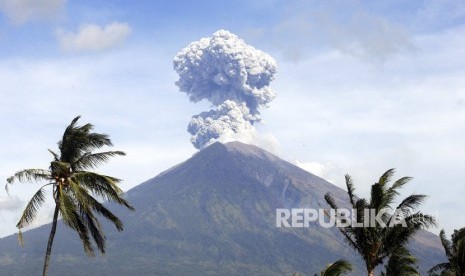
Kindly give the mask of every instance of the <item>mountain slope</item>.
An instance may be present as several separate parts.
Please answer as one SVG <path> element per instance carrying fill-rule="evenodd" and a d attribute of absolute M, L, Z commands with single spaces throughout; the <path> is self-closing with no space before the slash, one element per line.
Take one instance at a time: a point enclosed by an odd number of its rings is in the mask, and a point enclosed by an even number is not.
<path fill-rule="evenodd" d="M 50 271 L 51 275 L 82 275 L 84 271 L 90 275 L 290 275 L 296 270 L 311 275 L 327 264 L 341 258 L 349 259 L 361 272 L 363 267 L 359 258 L 344 242 L 336 228 L 324 229 L 315 223 L 306 228 L 276 228 L 275 212 L 276 208 L 328 208 L 322 196 L 330 191 L 341 205 L 347 200 L 345 191 L 255 146 L 235 142 L 224 145 L 217 142 L 198 153 L 188 160 L 174 167 L 128 191 L 127 198 L 135 207 L 137 211 L 133 213 L 114 206 L 110 206 L 121 218 L 125 224 L 125 231 L 118 233 L 110 225 L 104 224 L 108 242 L 107 255 L 89 259 L 84 256 L 79 238 L 60 224 L 53 250 Z M 15 237 L 11 236 L 0 240 L 0 270 L 8 275 L 34 275 L 41 270 L 43 254 L 50 226 L 46 225 L 24 233 L 26 245 L 24 249 L 18 247 Z M 422 232 L 411 246 L 419 259 L 423 272 L 444 258 L 437 237 L 427 232 Z"/>

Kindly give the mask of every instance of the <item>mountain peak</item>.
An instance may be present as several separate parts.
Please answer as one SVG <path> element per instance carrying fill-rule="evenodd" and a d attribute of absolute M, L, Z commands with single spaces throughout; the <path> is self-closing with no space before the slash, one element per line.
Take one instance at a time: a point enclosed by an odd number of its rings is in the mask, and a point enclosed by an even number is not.
<path fill-rule="evenodd" d="M 264 158 L 272 160 L 277 160 L 280 158 L 266 150 L 263 149 L 257 146 L 240 142 L 234 141 L 236 142 L 230 142 L 226 144 L 225 145 L 227 149 L 231 152 L 235 152 L 243 154 L 248 156 L 252 156 Z"/>
<path fill-rule="evenodd" d="M 238 154 L 244 156 L 257 158 L 270 160 L 271 161 L 275 161 L 280 159 L 280 158 L 264 149 L 254 145 L 241 142 L 237 141 L 224 143 L 216 142 L 206 148 L 199 153 L 206 151 L 210 151 L 221 152 L 236 155 Z"/>

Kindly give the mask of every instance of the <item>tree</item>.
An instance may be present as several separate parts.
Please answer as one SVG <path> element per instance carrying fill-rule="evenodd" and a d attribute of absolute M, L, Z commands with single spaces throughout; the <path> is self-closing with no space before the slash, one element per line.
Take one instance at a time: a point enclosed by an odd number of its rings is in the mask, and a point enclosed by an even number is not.
<path fill-rule="evenodd" d="M 448 262 L 442 263 L 435 266 L 429 270 L 429 275 L 454 276 L 465 276 L 465 228 L 458 229 L 460 230 L 455 230 L 451 237 L 451 240 L 448 240 L 445 235 L 445 231 L 441 229 L 440 236 L 441 242 L 445 250 Z"/>
<path fill-rule="evenodd" d="M 320 276 L 339 276 L 346 273 L 350 271 L 352 271 L 352 265 L 346 261 L 344 260 L 339 260 L 327 266 L 324 270 L 320 272 Z M 319 276 L 316 273 L 315 276 Z"/>
<path fill-rule="evenodd" d="M 123 224 L 118 217 L 100 203 L 94 196 L 123 205 L 131 210 L 135 210 L 122 196 L 122 191 L 117 184 L 122 180 L 113 177 L 89 171 L 106 162 L 112 157 L 126 154 L 121 151 L 113 151 L 93 152 L 105 146 L 113 146 L 108 135 L 92 132 L 94 125 L 88 124 L 77 126 L 80 115 L 72 120 L 71 124 L 66 129 L 61 139 L 58 143 L 59 153 L 49 150 L 53 157 L 48 169 L 28 169 L 17 172 L 7 180 L 7 187 L 16 181 L 23 182 L 33 182 L 43 184 L 28 203 L 17 225 L 19 232 L 18 239 L 23 244 L 21 230 L 32 223 L 36 216 L 41 205 L 45 202 L 47 190 L 51 191 L 55 205 L 52 225 L 46 251 L 43 270 L 43 274 L 47 276 L 53 242 L 56 230 L 59 214 L 66 226 L 77 232 L 83 244 L 84 251 L 90 256 L 94 256 L 93 240 L 99 251 L 103 254 L 105 253 L 105 242 L 106 238 L 96 214 L 100 215 L 112 222 L 118 231 L 123 231 Z"/>
<path fill-rule="evenodd" d="M 404 247 L 400 247 L 396 252 L 391 255 L 387 264 L 385 267 L 385 272 L 381 272 L 381 276 L 421 276 L 417 270 L 416 263 L 416 257 L 412 256 L 408 249 Z"/>
<path fill-rule="evenodd" d="M 395 169 L 390 169 L 380 177 L 378 182 L 372 185 L 370 199 L 358 198 L 354 193 L 355 190 L 353 182 L 348 174 L 345 178 L 350 205 L 357 218 L 356 222 L 361 223 L 368 221 L 371 222 L 377 217 L 387 226 L 385 227 L 378 222 L 372 227 L 357 227 L 350 225 L 338 228 L 349 245 L 360 254 L 366 265 L 367 272 L 369 276 L 373 276 L 375 268 L 382 263 L 387 258 L 406 245 L 412 236 L 420 230 L 436 225 L 435 220 L 432 216 L 423 214 L 416 210 L 424 200 L 425 195 L 411 195 L 401 201 L 393 214 L 389 214 L 386 210 L 391 210 L 396 198 L 399 194 L 398 190 L 412 179 L 409 177 L 404 177 L 397 180 L 390 186 L 389 185 L 395 172 Z M 329 193 L 324 196 L 326 201 L 332 209 L 338 209 L 333 197 Z M 336 219 L 343 219 L 339 215 Z"/>

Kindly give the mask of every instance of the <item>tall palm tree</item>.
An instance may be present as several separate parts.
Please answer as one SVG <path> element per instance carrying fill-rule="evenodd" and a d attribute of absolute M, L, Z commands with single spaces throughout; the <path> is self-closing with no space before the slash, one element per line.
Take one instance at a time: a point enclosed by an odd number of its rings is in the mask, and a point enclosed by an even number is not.
<path fill-rule="evenodd" d="M 421 276 L 417 270 L 416 263 L 416 257 L 412 256 L 408 249 L 401 247 L 389 257 L 389 260 L 385 267 L 385 272 L 381 272 L 381 276 Z"/>
<path fill-rule="evenodd" d="M 92 132 L 93 125 L 89 124 L 77 126 L 80 115 L 72 120 L 71 124 L 66 129 L 62 138 L 58 143 L 59 153 L 49 150 L 53 157 L 48 169 L 28 169 L 17 172 L 7 180 L 7 187 L 16 181 L 23 182 L 35 182 L 43 184 L 28 203 L 17 225 L 19 232 L 19 241 L 23 244 L 21 229 L 31 224 L 35 218 L 39 209 L 46 199 L 47 188 L 49 188 L 54 200 L 55 206 L 52 225 L 46 251 L 43 270 L 43 276 L 47 275 L 50 259 L 52 246 L 56 230 L 59 214 L 64 224 L 77 232 L 83 244 L 84 250 L 89 256 L 94 256 L 93 240 L 99 251 L 103 254 L 105 253 L 105 237 L 100 223 L 95 214 L 99 214 L 113 223 L 118 231 L 123 231 L 123 224 L 118 217 L 100 203 L 94 196 L 122 205 L 134 211 L 134 209 L 122 196 L 122 190 L 117 186 L 121 179 L 88 171 L 107 161 L 112 157 L 126 154 L 120 151 L 113 151 L 93 152 L 105 146 L 113 146 L 108 135 Z"/>
<path fill-rule="evenodd" d="M 398 190 L 412 179 L 409 177 L 404 177 L 397 180 L 390 186 L 389 185 L 396 170 L 390 169 L 383 174 L 375 184 L 371 186 L 371 195 L 369 199 L 359 198 L 354 194 L 355 189 L 352 179 L 348 174 L 345 178 L 350 204 L 356 214 L 357 222 L 371 221 L 375 217 L 379 216 L 381 221 L 388 226 L 384 227 L 378 223 L 372 227 L 354 227 L 350 225 L 346 227 L 339 227 L 340 232 L 342 233 L 348 244 L 360 254 L 366 265 L 367 272 L 369 276 L 373 276 L 375 268 L 400 248 L 405 246 L 413 235 L 421 229 L 436 225 L 435 220 L 432 216 L 423 214 L 416 210 L 421 204 L 426 196 L 422 195 L 411 195 L 401 201 L 399 205 L 395 208 L 396 212 L 391 214 L 384 211 L 388 209 L 393 210 L 392 206 L 396 198 L 400 194 Z M 324 196 L 326 201 L 332 209 L 338 209 L 333 197 L 329 193 Z M 365 210 L 371 210 L 368 214 Z"/>
<path fill-rule="evenodd" d="M 465 228 L 458 229 L 460 230 L 455 230 L 451 237 L 451 240 L 448 240 L 445 235 L 445 231 L 441 230 L 440 234 L 440 238 L 449 262 L 439 264 L 430 269 L 429 273 L 430 275 L 453 276 L 465 276 Z"/>
<path fill-rule="evenodd" d="M 339 276 L 344 274 L 350 271 L 352 271 L 352 265 L 346 261 L 344 260 L 339 260 L 327 266 L 325 269 L 320 272 L 320 276 Z M 315 276 L 319 276 L 316 273 Z"/>

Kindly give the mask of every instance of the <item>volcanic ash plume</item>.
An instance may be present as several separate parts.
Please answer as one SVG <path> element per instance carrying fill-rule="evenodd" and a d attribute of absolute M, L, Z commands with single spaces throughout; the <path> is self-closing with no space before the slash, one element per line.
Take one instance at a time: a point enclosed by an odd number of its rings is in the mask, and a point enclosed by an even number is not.
<path fill-rule="evenodd" d="M 178 53 L 174 59 L 174 68 L 180 77 L 176 84 L 180 90 L 188 95 L 191 101 L 196 102 L 206 99 L 213 104 L 216 108 L 192 117 L 188 130 L 192 136 L 191 141 L 196 148 L 201 149 L 217 140 L 227 137 L 238 137 L 245 136 L 250 137 L 251 133 L 255 133 L 254 123 L 260 121 L 260 109 L 266 108 L 276 95 L 269 87 L 270 83 L 274 78 L 277 68 L 275 60 L 267 54 L 250 46 L 233 34 L 223 29 L 214 33 L 212 37 L 202 39 L 192 43 Z"/>

